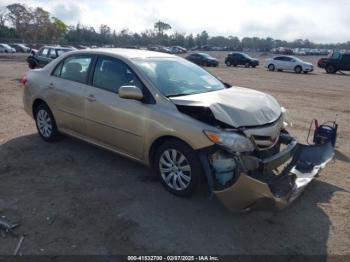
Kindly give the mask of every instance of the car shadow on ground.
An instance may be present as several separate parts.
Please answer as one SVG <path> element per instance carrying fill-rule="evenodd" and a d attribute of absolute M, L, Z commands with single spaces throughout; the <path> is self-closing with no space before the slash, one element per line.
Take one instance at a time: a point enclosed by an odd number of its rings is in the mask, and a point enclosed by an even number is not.
<path fill-rule="evenodd" d="M 71 138 L 66 137 L 57 143 L 45 143 L 36 135 L 30 135 L 15 138 L 0 145 L 0 216 L 5 215 L 12 221 L 22 223 L 16 232 L 27 236 L 21 250 L 22 254 L 170 254 L 307 254 L 326 254 L 330 227 L 330 220 L 320 205 L 329 202 L 333 194 L 342 189 L 321 181 L 314 181 L 300 198 L 293 205 L 281 212 L 257 212 L 233 214 L 224 209 L 218 201 L 201 193 L 189 199 L 176 197 L 165 191 L 149 169 L 137 163 L 112 153 Z M 19 238 L 9 236 L 4 239 L 0 238 L 0 254 L 12 254 Z"/>

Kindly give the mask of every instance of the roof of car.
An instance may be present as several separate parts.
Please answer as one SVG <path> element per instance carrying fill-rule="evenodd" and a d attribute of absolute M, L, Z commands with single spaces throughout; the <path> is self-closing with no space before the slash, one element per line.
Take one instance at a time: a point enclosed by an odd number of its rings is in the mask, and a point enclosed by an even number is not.
<path fill-rule="evenodd" d="M 74 50 L 74 49 L 69 47 L 55 46 L 43 46 L 40 48 L 50 48 L 54 49 L 67 50 Z"/>
<path fill-rule="evenodd" d="M 136 49 L 118 48 L 98 48 L 94 49 L 90 49 L 80 50 L 76 52 L 82 53 L 86 53 L 105 54 L 118 55 L 123 56 L 129 58 L 150 58 L 173 57 L 177 57 L 175 56 L 170 54 L 158 52 L 153 51 Z"/>

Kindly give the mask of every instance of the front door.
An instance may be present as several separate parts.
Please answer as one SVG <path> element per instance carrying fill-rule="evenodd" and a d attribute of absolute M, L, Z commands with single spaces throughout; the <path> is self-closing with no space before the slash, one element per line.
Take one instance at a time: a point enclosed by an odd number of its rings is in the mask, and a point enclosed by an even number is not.
<path fill-rule="evenodd" d="M 143 89 L 144 87 L 137 77 L 125 63 L 117 59 L 101 55 L 98 59 L 93 73 L 92 84 L 88 89 L 88 98 L 85 103 L 86 113 L 87 135 L 97 141 L 129 155 L 141 159 L 143 155 L 143 140 L 146 121 L 145 120 L 149 114 L 149 104 L 134 100 L 119 98 L 118 93 L 119 87 L 125 85 L 133 85 Z"/>

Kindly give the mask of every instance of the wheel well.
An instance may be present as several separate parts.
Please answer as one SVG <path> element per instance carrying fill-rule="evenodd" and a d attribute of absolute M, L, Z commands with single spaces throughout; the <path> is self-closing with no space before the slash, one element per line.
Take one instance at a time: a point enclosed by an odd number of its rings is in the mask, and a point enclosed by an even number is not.
<path fill-rule="evenodd" d="M 38 106 L 43 104 L 46 105 L 47 105 L 45 101 L 41 99 L 36 99 L 33 104 L 32 109 L 33 117 L 35 117 L 35 111 Z"/>
<path fill-rule="evenodd" d="M 184 143 L 191 148 L 192 148 L 188 143 L 183 140 L 178 138 L 174 136 L 163 136 L 158 138 L 157 138 L 152 144 L 149 151 L 149 163 L 153 166 L 154 159 L 156 152 L 160 145 L 161 145 L 166 141 L 172 140 L 176 140 L 181 142 Z"/>

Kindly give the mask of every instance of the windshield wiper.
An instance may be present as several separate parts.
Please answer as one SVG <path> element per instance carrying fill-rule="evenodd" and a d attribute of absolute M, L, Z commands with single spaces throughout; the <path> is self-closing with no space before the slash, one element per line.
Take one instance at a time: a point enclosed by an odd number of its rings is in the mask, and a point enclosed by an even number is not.
<path fill-rule="evenodd" d="M 185 93 L 183 94 L 177 94 L 167 95 L 166 97 L 170 98 L 171 97 L 177 97 L 182 96 L 191 95 L 191 93 L 187 94 Z"/>

